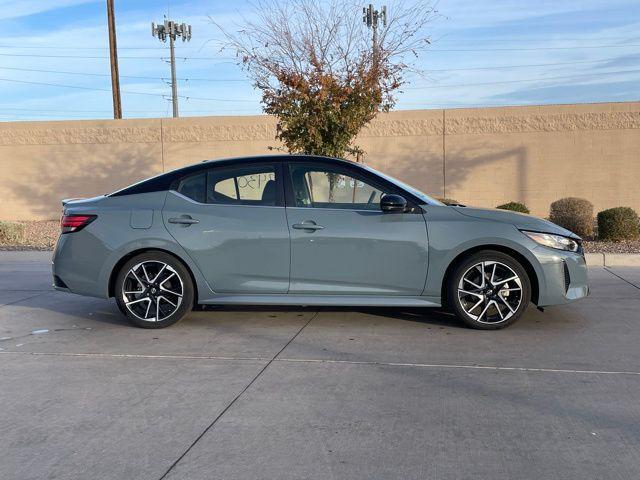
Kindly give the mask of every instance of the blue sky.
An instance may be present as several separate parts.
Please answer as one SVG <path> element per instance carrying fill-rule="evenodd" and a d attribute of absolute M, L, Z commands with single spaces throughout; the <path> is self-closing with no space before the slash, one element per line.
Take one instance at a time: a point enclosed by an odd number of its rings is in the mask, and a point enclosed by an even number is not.
<path fill-rule="evenodd" d="M 515 105 L 639 100 L 640 96 L 640 5 L 637 0 L 539 0 L 535 1 L 515 0 L 485 1 L 440 0 L 437 7 L 442 17 L 426 27 L 434 42 L 420 56 L 420 67 L 428 74 L 423 78 L 414 78 L 399 96 L 398 109 Z M 112 118 L 105 0 L 0 0 L 0 121 L 99 118 Z M 162 21 L 164 13 L 193 25 L 193 41 L 177 45 L 179 94 L 190 98 L 180 98 L 180 116 L 213 115 L 247 115 L 260 113 L 259 93 L 252 88 L 244 73 L 214 46 L 219 34 L 208 18 L 228 26 L 249 12 L 248 1 L 181 1 L 115 0 L 124 116 L 128 118 L 170 116 L 167 53 L 166 46 L 150 35 L 150 21 Z M 68 85 L 75 88 L 42 84 Z"/>

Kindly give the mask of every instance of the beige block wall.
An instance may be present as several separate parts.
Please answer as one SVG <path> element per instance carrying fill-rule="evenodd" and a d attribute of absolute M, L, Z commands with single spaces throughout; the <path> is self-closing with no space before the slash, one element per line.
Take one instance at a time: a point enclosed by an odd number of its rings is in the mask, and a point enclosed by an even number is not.
<path fill-rule="evenodd" d="M 164 165 L 166 171 L 207 159 L 212 159 L 248 155 L 273 154 L 269 147 L 275 147 L 279 144 L 274 140 L 276 123 L 275 119 L 265 116 L 249 116 L 245 117 L 217 117 L 171 118 L 162 120 L 162 138 Z"/>
<path fill-rule="evenodd" d="M 357 139 L 367 153 L 366 163 L 434 195 L 451 197 L 468 204 L 490 207 L 511 200 L 523 201 L 538 215 L 546 215 L 550 202 L 564 196 L 581 196 L 593 201 L 596 210 L 626 204 L 640 211 L 640 102 L 624 103 L 480 109 L 400 111 L 379 116 Z M 203 160 L 235 156 L 274 153 L 268 149 L 279 145 L 274 139 L 275 119 L 264 116 L 199 118 L 0 123 L 0 220 L 56 218 L 60 212 L 60 199 L 103 194 L 164 171 Z"/>
<path fill-rule="evenodd" d="M 628 205 L 640 211 L 640 103 L 610 103 L 601 104 L 449 110 L 445 112 L 445 173 L 446 195 L 465 203 L 489 207 L 512 200 L 526 203 L 533 213 L 543 216 L 548 214 L 549 204 L 556 199 L 568 196 L 584 197 L 592 202 L 596 211 L 615 206 Z"/>
<path fill-rule="evenodd" d="M 397 178 L 433 195 L 441 196 L 444 188 L 443 163 L 443 110 L 422 110 L 414 111 L 393 112 L 387 115 L 382 115 L 371 123 L 360 135 L 356 142 L 367 152 L 364 160 L 367 165 L 380 170 L 387 174 Z"/>
<path fill-rule="evenodd" d="M 61 198 L 86 197 L 111 192 L 136 180 L 162 172 L 162 150 L 160 140 L 160 120 L 128 120 L 123 122 L 105 121 L 38 122 L 6 123 L 0 125 L 0 220 L 22 220 L 58 218 L 61 210 Z"/>

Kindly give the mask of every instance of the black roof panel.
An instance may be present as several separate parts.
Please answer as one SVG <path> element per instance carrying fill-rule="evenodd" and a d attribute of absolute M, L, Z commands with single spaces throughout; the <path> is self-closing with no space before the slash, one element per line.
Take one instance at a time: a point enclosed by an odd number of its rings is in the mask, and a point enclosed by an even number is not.
<path fill-rule="evenodd" d="M 169 190 L 174 182 L 186 175 L 196 173 L 203 170 L 207 170 L 213 167 L 225 167 L 237 165 L 246 165 L 255 163 L 291 161 L 293 159 L 321 161 L 325 161 L 329 163 L 335 163 L 352 164 L 353 162 L 336 158 L 308 155 L 273 154 L 275 155 L 263 155 L 207 160 L 158 175 L 141 181 L 110 194 L 110 196 L 120 196 Z"/>

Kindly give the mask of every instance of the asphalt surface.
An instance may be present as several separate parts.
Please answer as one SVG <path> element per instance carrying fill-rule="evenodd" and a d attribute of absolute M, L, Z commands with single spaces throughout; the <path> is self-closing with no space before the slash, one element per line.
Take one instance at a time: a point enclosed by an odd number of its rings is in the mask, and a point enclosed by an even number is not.
<path fill-rule="evenodd" d="M 592 296 L 572 305 L 550 308 L 543 314 L 532 307 L 520 321 L 504 331 L 486 332 L 467 330 L 451 316 L 434 310 L 225 308 L 193 313 L 169 330 L 144 330 L 130 327 L 113 302 L 50 291 L 49 253 L 0 252 L 0 479 L 314 479 L 640 479 L 640 268 L 591 269 Z"/>

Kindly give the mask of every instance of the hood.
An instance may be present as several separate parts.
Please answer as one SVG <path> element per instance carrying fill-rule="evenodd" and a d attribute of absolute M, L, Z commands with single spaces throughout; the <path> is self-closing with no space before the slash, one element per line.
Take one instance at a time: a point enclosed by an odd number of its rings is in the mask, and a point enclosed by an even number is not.
<path fill-rule="evenodd" d="M 557 225 L 549 221 L 530 215 L 506 210 L 463 207 L 451 207 L 461 214 L 469 217 L 498 222 L 511 224 L 520 229 L 561 235 L 574 238 L 580 238 L 572 232 Z"/>

